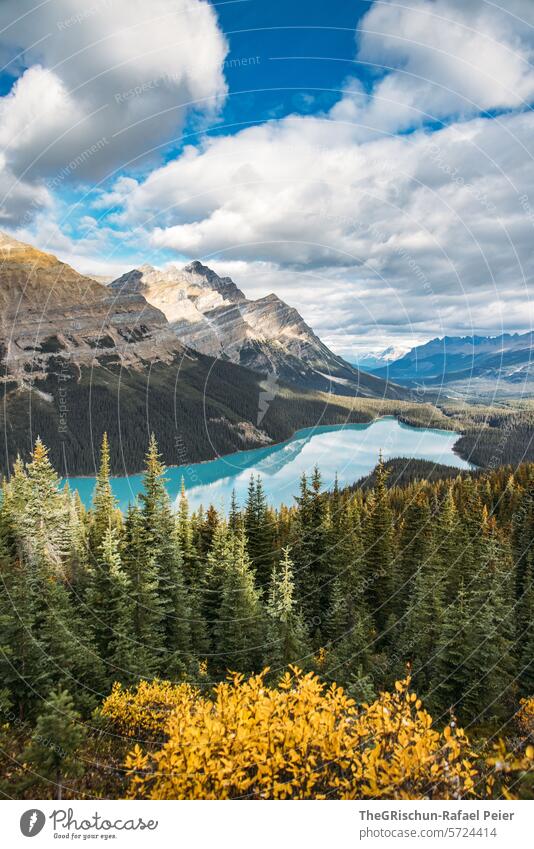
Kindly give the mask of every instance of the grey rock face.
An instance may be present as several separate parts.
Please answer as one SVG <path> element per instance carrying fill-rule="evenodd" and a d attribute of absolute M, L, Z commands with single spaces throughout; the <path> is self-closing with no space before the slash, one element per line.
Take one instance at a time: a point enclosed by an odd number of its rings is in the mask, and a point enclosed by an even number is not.
<path fill-rule="evenodd" d="M 309 388 L 345 395 L 362 395 L 372 397 L 401 397 L 402 391 L 359 371 L 327 348 L 296 310 L 273 294 L 250 301 L 229 277 L 221 277 L 197 260 L 180 269 L 172 267 L 162 272 L 147 265 L 133 270 L 114 281 L 111 286 L 115 291 L 143 293 L 147 300 L 165 314 L 173 330 L 182 343 L 202 353 L 228 360 L 264 374 L 276 373 L 281 380 Z"/>

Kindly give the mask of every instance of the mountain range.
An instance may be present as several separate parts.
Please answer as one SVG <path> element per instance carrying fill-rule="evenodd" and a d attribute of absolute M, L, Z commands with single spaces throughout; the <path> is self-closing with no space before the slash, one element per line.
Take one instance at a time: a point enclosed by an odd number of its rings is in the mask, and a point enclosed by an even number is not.
<path fill-rule="evenodd" d="M 400 358 L 374 372 L 376 376 L 398 382 L 411 387 L 417 384 L 430 388 L 446 384 L 449 388 L 468 389 L 474 394 L 486 387 L 498 392 L 518 393 L 530 387 L 534 376 L 532 369 L 534 333 L 528 332 L 523 334 L 504 334 L 497 336 L 475 336 L 457 337 L 448 336 L 433 339 L 423 345 L 417 346 Z"/>
<path fill-rule="evenodd" d="M 111 283 L 111 288 L 121 295 L 142 293 L 149 302 L 163 312 L 180 341 L 196 351 L 240 365 L 266 375 L 276 375 L 276 379 L 296 386 L 339 395 L 355 395 L 366 397 L 406 397 L 402 391 L 359 370 L 329 349 L 305 322 L 298 312 L 274 294 L 250 301 L 229 277 L 221 277 L 197 260 L 181 269 L 176 268 L 160 271 L 148 265 L 130 271 Z"/>
<path fill-rule="evenodd" d="M 410 396 L 407 390 L 361 372 L 330 351 L 292 308 L 273 295 L 250 302 L 229 278 L 222 278 L 198 262 L 166 273 L 144 266 L 107 285 L 81 274 L 52 255 L 0 233 L 0 423 L 3 439 L 0 467 L 6 473 L 19 453 L 26 458 L 38 434 L 49 447 L 52 461 L 64 476 L 94 473 L 102 432 L 107 430 L 113 450 L 112 469 L 118 475 L 140 470 L 149 434 L 155 431 L 165 463 L 179 465 L 287 439 L 297 429 L 311 425 L 369 420 L 340 396 L 400 399 Z"/>

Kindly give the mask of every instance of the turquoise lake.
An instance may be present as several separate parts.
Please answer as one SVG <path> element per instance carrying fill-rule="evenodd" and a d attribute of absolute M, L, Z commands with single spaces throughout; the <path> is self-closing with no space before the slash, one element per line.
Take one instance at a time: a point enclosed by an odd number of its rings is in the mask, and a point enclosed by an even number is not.
<path fill-rule="evenodd" d="M 450 431 L 410 427 L 389 416 L 367 424 L 316 427 L 300 430 L 287 442 L 263 448 L 228 455 L 212 461 L 185 466 L 169 468 L 166 474 L 168 491 L 173 501 L 178 499 L 183 478 L 191 508 L 213 504 L 222 511 L 227 511 L 233 488 L 240 504 L 244 504 L 250 473 L 261 474 L 269 502 L 275 506 L 294 503 L 293 496 L 298 493 L 300 478 L 303 472 L 310 473 L 316 463 L 320 468 L 325 489 L 331 487 L 337 474 L 341 485 L 350 484 L 371 472 L 375 466 L 381 450 L 385 459 L 396 457 L 418 458 L 466 469 L 472 467 L 453 452 L 453 447 L 459 435 Z M 142 474 L 112 480 L 113 490 L 123 510 L 142 490 Z M 90 505 L 95 482 L 95 478 L 69 478 L 69 485 L 78 491 L 84 503 Z"/>

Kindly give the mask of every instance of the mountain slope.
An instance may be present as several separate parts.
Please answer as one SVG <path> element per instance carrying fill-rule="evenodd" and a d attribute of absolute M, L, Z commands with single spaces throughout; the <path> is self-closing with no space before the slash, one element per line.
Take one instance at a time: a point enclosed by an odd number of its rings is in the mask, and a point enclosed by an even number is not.
<path fill-rule="evenodd" d="M 403 357 L 374 373 L 378 376 L 411 385 L 417 382 L 430 386 L 484 379 L 494 381 L 501 381 L 506 384 L 520 384 L 534 377 L 532 369 L 534 333 L 530 332 L 525 334 L 505 334 L 494 337 L 477 336 L 436 338 L 423 345 L 415 347 Z"/>
<path fill-rule="evenodd" d="M 203 356 L 181 344 L 161 311 L 150 305 L 139 291 L 116 292 L 82 275 L 53 256 L 0 233 L 0 386 L 3 445 L 0 466 L 7 473 L 18 452 L 27 457 L 38 434 L 50 448 L 53 461 L 66 474 L 93 473 L 103 430 L 107 430 L 114 443 L 114 470 L 123 473 L 141 469 L 148 438 L 152 429 L 165 447 L 166 462 L 187 462 L 264 444 L 272 438 L 255 426 L 262 380 L 247 370 Z"/>
<path fill-rule="evenodd" d="M 349 360 L 355 366 L 365 371 L 372 372 L 382 368 L 399 359 L 408 353 L 411 348 L 404 346 L 399 346 L 390 345 L 385 350 L 364 353 L 358 356 L 354 356 Z"/>
<path fill-rule="evenodd" d="M 147 265 L 133 270 L 114 281 L 111 286 L 115 292 L 142 292 L 148 301 L 164 313 L 180 341 L 200 352 L 238 364 L 298 387 L 340 395 L 379 398 L 407 398 L 407 391 L 358 370 L 327 348 L 295 309 L 273 294 L 256 300 L 248 300 L 229 277 L 221 278 L 212 270 L 197 261 L 180 270 L 175 268 L 162 272 Z"/>
<path fill-rule="evenodd" d="M 278 379 L 272 383 L 262 374 L 235 363 L 224 351 L 215 357 L 195 350 L 181 342 L 162 311 L 146 302 L 141 275 L 130 277 L 127 287 L 110 288 L 82 275 L 53 256 L 0 233 L 0 425 L 2 436 L 0 471 L 8 473 L 18 453 L 27 458 L 38 434 L 49 447 L 52 461 L 64 476 L 95 473 L 102 434 L 107 430 L 111 442 L 113 472 L 122 475 L 141 470 L 150 433 L 155 432 L 166 464 L 182 465 L 286 439 L 296 430 L 309 425 L 369 421 L 374 412 L 354 406 L 351 398 L 341 399 Z M 301 317 L 281 302 L 267 310 L 281 337 L 285 333 L 286 343 L 259 344 L 257 327 L 268 318 L 261 301 L 250 305 L 232 281 L 217 276 L 195 263 L 183 270 L 185 284 L 177 289 L 220 348 L 221 327 L 229 338 L 234 330 L 236 347 L 261 357 L 279 355 L 281 367 L 315 375 L 314 370 L 289 351 Z M 300 349 L 311 363 L 322 343 L 305 333 Z M 163 281 L 172 305 L 177 299 L 176 281 Z M 182 304 L 171 317 L 183 321 Z M 251 348 L 243 344 L 243 333 L 250 334 Z M 215 309 L 215 332 L 210 314 Z"/>

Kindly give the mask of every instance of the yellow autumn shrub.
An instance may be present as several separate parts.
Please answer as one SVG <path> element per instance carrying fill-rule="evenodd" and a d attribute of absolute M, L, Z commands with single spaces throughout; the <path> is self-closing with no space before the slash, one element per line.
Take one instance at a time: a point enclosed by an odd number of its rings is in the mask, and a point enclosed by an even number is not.
<path fill-rule="evenodd" d="M 122 733 L 132 736 L 142 730 L 165 735 L 163 745 L 155 751 L 135 745 L 125 761 L 130 777 L 130 797 L 154 799 L 233 799 L 237 798 L 298 799 L 320 798 L 451 799 L 472 794 L 475 773 L 468 739 L 462 730 L 449 726 L 441 733 L 432 728 L 432 719 L 409 688 L 410 678 L 397 683 L 393 692 L 383 693 L 370 705 L 357 706 L 339 686 L 323 684 L 315 674 L 290 668 L 277 687 L 265 686 L 265 673 L 246 679 L 238 673 L 214 688 L 211 699 L 185 685 L 143 684 L 131 692 L 116 686 L 102 709 Z M 147 721 L 146 712 L 150 698 L 160 706 L 152 721 Z"/>
<path fill-rule="evenodd" d="M 124 737 L 146 737 L 160 740 L 164 735 L 167 724 L 174 710 L 183 709 L 186 704 L 193 702 L 197 696 L 197 691 L 187 683 L 175 685 L 168 681 L 155 680 L 150 682 L 143 680 L 132 690 L 124 689 L 120 683 L 115 683 L 110 694 L 103 704 L 101 712 Z"/>
<path fill-rule="evenodd" d="M 517 723 L 522 736 L 526 739 L 534 740 L 534 696 L 529 696 L 531 697 L 521 699 L 519 710 L 516 716 Z"/>

